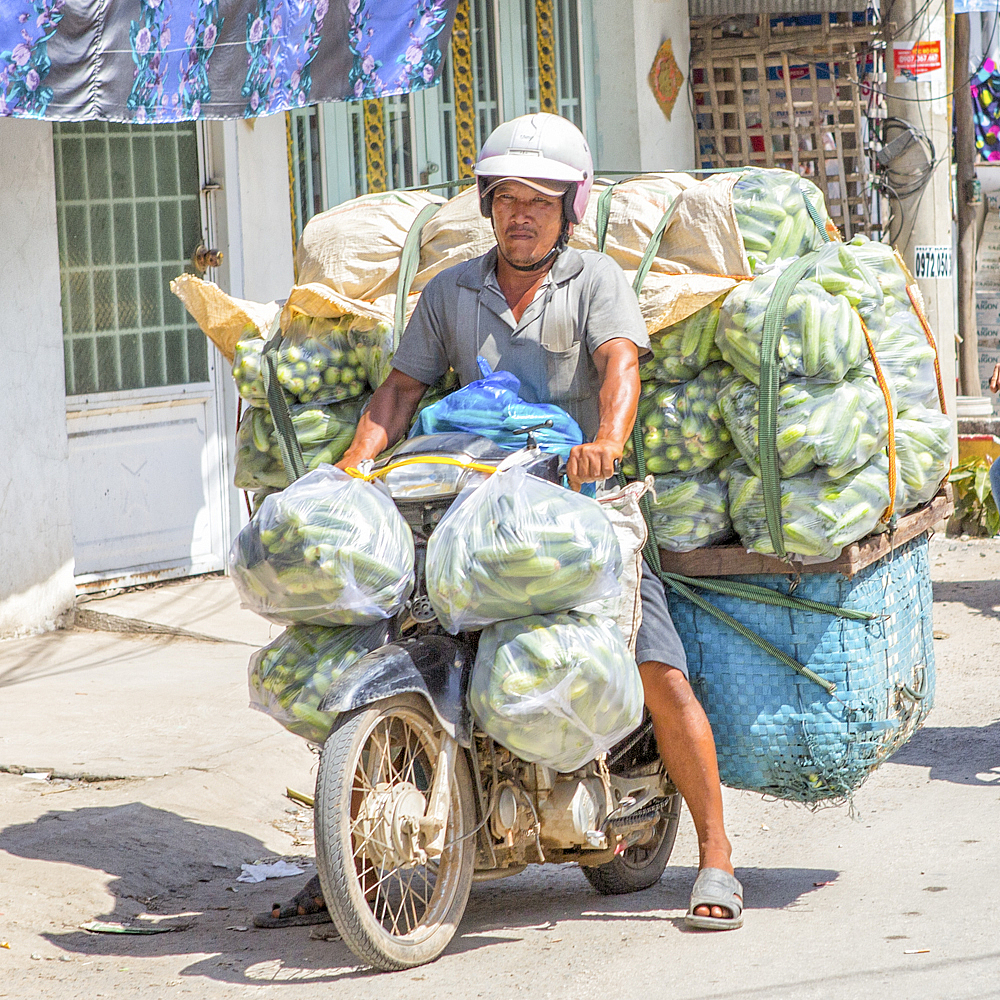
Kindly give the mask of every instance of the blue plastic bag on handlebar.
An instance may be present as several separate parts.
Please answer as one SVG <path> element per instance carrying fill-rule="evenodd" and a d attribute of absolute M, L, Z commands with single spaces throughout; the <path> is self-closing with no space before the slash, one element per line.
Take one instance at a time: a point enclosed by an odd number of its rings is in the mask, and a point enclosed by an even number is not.
<path fill-rule="evenodd" d="M 563 409 L 553 404 L 529 403 L 519 397 L 520 381 L 511 373 L 504 371 L 493 372 L 484 357 L 477 357 L 479 368 L 484 377 L 461 388 L 422 410 L 409 436 L 451 432 L 466 432 L 486 437 L 502 448 L 514 451 L 525 446 L 527 434 L 514 434 L 517 429 L 530 427 L 551 419 L 554 426 L 535 430 L 534 436 L 543 451 L 559 453 L 566 461 L 572 448 L 584 442 L 583 433 L 578 423 Z"/>

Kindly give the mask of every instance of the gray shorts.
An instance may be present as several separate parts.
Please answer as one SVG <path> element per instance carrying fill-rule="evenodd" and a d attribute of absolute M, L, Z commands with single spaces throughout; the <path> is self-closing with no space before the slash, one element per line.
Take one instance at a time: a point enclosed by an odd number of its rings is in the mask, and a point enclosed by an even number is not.
<path fill-rule="evenodd" d="M 635 660 L 640 664 L 647 661 L 657 661 L 679 669 L 685 677 L 689 677 L 686 655 L 668 609 L 664 585 L 643 560 L 640 587 L 642 607 L 642 621 L 637 635 Z"/>

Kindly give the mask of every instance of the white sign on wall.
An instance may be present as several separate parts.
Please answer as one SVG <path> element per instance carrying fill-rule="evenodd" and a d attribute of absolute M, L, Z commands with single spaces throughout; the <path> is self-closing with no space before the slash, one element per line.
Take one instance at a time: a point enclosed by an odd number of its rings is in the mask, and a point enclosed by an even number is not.
<path fill-rule="evenodd" d="M 914 277 L 919 278 L 950 278 L 952 274 L 952 249 L 950 245 L 934 246 L 919 246 L 915 246 L 915 260 Z"/>

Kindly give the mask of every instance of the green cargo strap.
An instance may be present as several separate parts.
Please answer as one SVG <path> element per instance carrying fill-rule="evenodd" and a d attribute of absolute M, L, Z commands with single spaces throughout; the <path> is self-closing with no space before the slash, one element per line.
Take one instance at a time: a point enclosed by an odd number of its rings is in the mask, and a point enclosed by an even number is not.
<path fill-rule="evenodd" d="M 421 235 L 424 225 L 439 209 L 440 205 L 432 204 L 424 207 L 418 214 L 408 232 L 402 248 L 398 273 L 393 335 L 394 349 L 398 347 L 405 325 L 406 307 L 407 300 L 419 263 Z"/>
<path fill-rule="evenodd" d="M 817 229 L 826 243 L 833 242 L 832 238 L 827 229 L 824 221 L 813 203 L 800 187 L 800 192 L 802 194 L 806 209 Z"/>
<path fill-rule="evenodd" d="M 282 334 L 279 326 L 264 346 L 262 353 L 261 374 L 285 472 L 290 484 L 303 476 L 307 472 L 300 444 L 294 429 L 285 393 L 278 380 L 276 372 L 276 354 L 282 340 Z"/>
<path fill-rule="evenodd" d="M 651 236 L 639 265 L 637 273 L 633 283 L 633 290 L 638 298 L 645 280 L 651 268 L 654 259 L 659 250 L 662 239 L 669 221 L 677 199 L 675 199 L 668 207 Z"/>
<path fill-rule="evenodd" d="M 598 199 L 596 214 L 597 251 L 604 252 L 610 215 L 611 203 L 614 190 L 621 181 L 609 185 L 603 190 Z"/>
<path fill-rule="evenodd" d="M 840 607 L 789 595 L 761 586 L 733 580 L 720 580 L 712 578 L 688 577 L 680 574 L 661 572 L 661 576 L 681 583 L 689 587 L 695 587 L 755 602 L 802 610 L 809 610 L 855 621 L 871 621 L 878 617 L 875 613 Z"/>
<path fill-rule="evenodd" d="M 803 276 L 815 264 L 815 255 L 820 251 L 813 251 L 797 260 L 786 268 L 778 278 L 764 314 L 760 348 L 760 365 L 758 439 L 760 474 L 767 527 L 775 555 L 783 559 L 786 555 L 782 530 L 780 481 L 776 439 L 779 378 L 777 353 L 788 301 L 795 287 Z"/>
<path fill-rule="evenodd" d="M 824 689 L 829 695 L 834 696 L 837 689 L 834 683 L 822 677 L 809 668 L 803 665 L 762 637 L 758 635 L 742 623 L 692 591 L 683 584 L 675 580 L 665 579 L 664 581 L 682 596 L 719 620 L 727 624 L 740 634 L 801 675 Z"/>
<path fill-rule="evenodd" d="M 836 686 L 787 654 L 745 625 L 690 589 L 689 584 L 754 601 L 812 611 L 822 611 L 853 619 L 873 619 L 874 615 L 850 610 L 779 594 L 769 589 L 749 584 L 705 578 L 689 578 L 663 571 L 652 521 L 652 512 L 648 493 L 640 499 L 640 506 L 647 526 L 648 538 L 643 551 L 645 559 L 660 580 L 684 598 L 731 627 L 745 638 L 801 675 L 821 687 L 831 696 L 835 696 Z M 631 434 L 638 481 L 644 481 L 647 475 L 640 419 L 638 413 Z M 669 210 L 652 236 L 643 259 L 651 258 L 659 247 Z M 648 270 L 641 267 L 633 287 L 637 297 Z M 625 476 L 619 471 L 618 480 L 624 486 Z"/>

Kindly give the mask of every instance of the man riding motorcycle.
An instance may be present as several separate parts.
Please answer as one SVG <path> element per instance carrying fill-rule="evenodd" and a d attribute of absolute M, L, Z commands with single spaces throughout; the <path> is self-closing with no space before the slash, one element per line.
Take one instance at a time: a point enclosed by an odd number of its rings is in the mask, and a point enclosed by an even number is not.
<path fill-rule="evenodd" d="M 649 356 L 650 344 L 637 300 L 621 268 L 606 254 L 567 247 L 574 225 L 583 219 L 593 181 L 592 157 L 583 134 L 565 118 L 533 113 L 500 125 L 483 144 L 475 169 L 482 214 L 491 220 L 498 245 L 484 256 L 451 267 L 430 280 L 401 338 L 390 375 L 374 394 L 340 467 L 358 466 L 405 436 L 425 390 L 453 367 L 463 385 L 481 377 L 476 358 L 483 355 L 492 368 L 510 371 L 521 381 L 521 396 L 530 402 L 555 403 L 579 422 L 587 442 L 572 449 L 566 471 L 572 486 L 611 479 L 636 417 L 640 389 L 639 362 Z M 636 645 L 636 657 L 659 751 L 669 775 L 687 803 L 698 834 L 700 861 L 686 922 L 699 929 L 735 929 L 743 924 L 743 889 L 733 873 L 730 843 L 726 834 L 715 746 L 709 722 L 688 681 L 685 653 L 670 617 L 662 583 L 645 566 L 641 587 L 643 618 Z M 317 878 L 312 880 L 286 908 L 279 905 L 258 923 L 271 927 L 323 919 L 325 911 Z"/>

